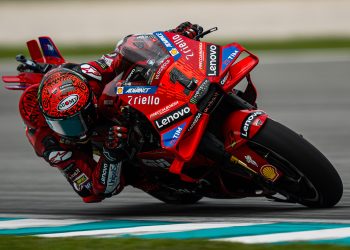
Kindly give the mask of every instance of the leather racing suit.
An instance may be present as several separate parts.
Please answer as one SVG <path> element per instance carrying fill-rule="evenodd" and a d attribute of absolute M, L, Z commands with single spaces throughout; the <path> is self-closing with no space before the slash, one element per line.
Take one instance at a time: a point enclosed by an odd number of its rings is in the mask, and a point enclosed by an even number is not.
<path fill-rule="evenodd" d="M 122 167 L 125 154 L 111 155 L 109 151 L 105 151 L 102 146 L 99 150 L 99 160 L 94 157 L 93 149 L 91 141 L 84 143 L 76 143 L 61 137 L 52 131 L 48 126 L 39 110 L 37 99 L 38 85 L 32 85 L 22 94 L 19 106 L 22 118 L 27 125 L 26 130 L 26 136 L 33 147 L 37 155 L 44 158 L 52 167 L 56 167 L 66 178 L 77 194 L 81 196 L 84 202 L 99 202 L 105 198 L 119 193 L 126 184 Z M 119 50 L 122 44 L 127 43 L 129 48 L 133 46 L 136 51 L 142 49 L 137 42 L 138 35 L 129 35 L 119 42 L 114 52 L 109 54 L 103 55 L 100 59 L 78 65 L 69 64 L 68 67 L 81 73 L 88 79 L 92 90 L 96 98 L 99 99 L 105 86 L 118 75 L 122 76 L 131 70 L 132 64 L 124 59 Z M 192 38 L 204 31 L 200 26 L 191 24 L 187 22 L 180 25 L 176 28 L 169 31 Z M 113 128 L 116 124 L 101 118 L 98 122 L 101 126 L 99 134 L 102 137 L 108 137 L 108 126 Z"/>

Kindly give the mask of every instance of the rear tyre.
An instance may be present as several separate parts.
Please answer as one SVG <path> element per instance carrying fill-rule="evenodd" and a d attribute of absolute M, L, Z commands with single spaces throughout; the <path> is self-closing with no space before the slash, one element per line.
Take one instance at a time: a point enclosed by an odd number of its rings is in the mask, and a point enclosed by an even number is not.
<path fill-rule="evenodd" d="M 309 207 L 320 208 L 324 208 L 331 207 L 338 203 L 343 194 L 343 187 L 341 179 L 337 172 L 325 156 L 312 145 L 302 137 L 283 125 L 268 118 L 266 123 L 259 133 L 251 140 L 251 148 L 255 151 L 265 156 L 270 163 L 282 171 L 284 175 L 274 183 L 276 190 L 283 190 L 292 197 L 292 200 Z"/>

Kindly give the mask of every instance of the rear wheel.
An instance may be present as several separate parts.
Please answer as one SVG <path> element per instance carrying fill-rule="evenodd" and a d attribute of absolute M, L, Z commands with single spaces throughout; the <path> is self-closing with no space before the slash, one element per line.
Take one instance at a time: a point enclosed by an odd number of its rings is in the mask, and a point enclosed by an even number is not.
<path fill-rule="evenodd" d="M 343 190 L 342 182 L 337 172 L 332 165 L 323 154 L 307 141 L 297 134 L 288 128 L 268 118 L 266 123 L 259 133 L 251 140 L 250 146 L 253 150 L 266 158 L 269 163 L 279 169 L 284 175 L 274 183 L 270 183 L 270 187 L 288 199 L 286 200 L 297 202 L 306 206 L 322 208 L 331 207 L 338 203 L 342 196 Z"/>

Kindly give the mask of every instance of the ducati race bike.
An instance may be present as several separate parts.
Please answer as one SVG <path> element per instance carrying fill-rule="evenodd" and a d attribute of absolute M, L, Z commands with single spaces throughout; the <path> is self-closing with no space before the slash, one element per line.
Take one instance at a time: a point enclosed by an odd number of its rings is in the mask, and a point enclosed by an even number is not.
<path fill-rule="evenodd" d="M 142 177 L 155 184 L 158 188 L 146 187 L 141 189 L 162 201 L 172 204 L 194 204 L 203 197 L 228 199 L 250 197 L 265 197 L 275 201 L 298 203 L 310 207 L 322 208 L 334 206 L 341 198 L 343 190 L 342 182 L 338 174 L 326 157 L 300 135 L 272 119 L 256 105 L 257 92 L 251 78 L 250 73 L 258 63 L 258 58 L 238 43 L 233 43 L 223 46 L 191 39 L 169 32 L 155 32 L 147 35 L 137 35 L 137 46 L 144 49 L 136 50 L 126 43 L 120 48 L 120 52 L 134 50 L 133 53 L 124 53 L 124 57 L 135 65 L 121 80 L 111 82 L 105 86 L 102 96 L 104 108 L 112 108 L 117 98 L 122 100 L 127 107 L 130 130 L 128 145 L 132 156 L 129 164 L 136 172 L 143 173 Z M 20 84 L 5 86 L 9 89 L 22 90 L 33 84 L 39 83 L 48 65 L 62 65 L 65 61 L 50 37 L 39 37 L 39 44 L 35 39 L 27 42 L 31 60 L 19 55 L 16 59 L 31 68 L 32 72 L 23 72 L 16 76 L 3 76 L 3 81 Z M 215 30 L 215 28 L 202 33 L 201 37 Z"/>

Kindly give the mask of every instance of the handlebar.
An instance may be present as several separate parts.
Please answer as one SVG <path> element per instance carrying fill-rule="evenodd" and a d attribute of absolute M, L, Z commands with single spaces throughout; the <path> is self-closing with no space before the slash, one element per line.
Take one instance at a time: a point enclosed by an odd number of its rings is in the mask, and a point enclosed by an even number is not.
<path fill-rule="evenodd" d="M 17 61 L 21 63 L 27 68 L 34 71 L 34 72 L 41 73 L 46 73 L 51 67 L 51 65 L 49 64 L 40 65 L 34 61 L 26 58 L 24 55 L 20 54 L 16 56 L 16 61 Z"/>

